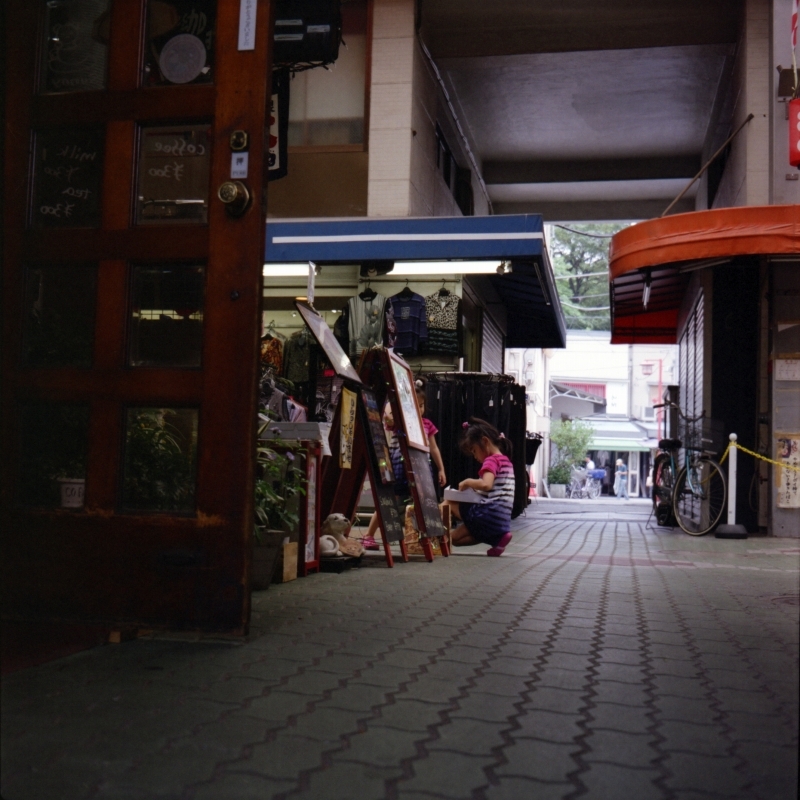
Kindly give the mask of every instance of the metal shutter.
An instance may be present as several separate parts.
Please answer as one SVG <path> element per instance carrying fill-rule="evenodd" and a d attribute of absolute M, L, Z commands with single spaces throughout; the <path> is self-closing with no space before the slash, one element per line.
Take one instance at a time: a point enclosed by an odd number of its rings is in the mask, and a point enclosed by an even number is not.
<path fill-rule="evenodd" d="M 699 416 L 703 410 L 704 301 L 703 293 L 701 292 L 687 322 L 679 344 L 679 365 L 680 403 L 683 413 L 690 417 Z M 685 438 L 684 426 L 679 422 L 680 435 Z"/>
<path fill-rule="evenodd" d="M 483 320 L 481 362 L 481 371 L 487 373 L 495 373 L 499 374 L 503 372 L 504 354 L 504 338 L 501 330 L 489 314 L 483 313 Z"/>

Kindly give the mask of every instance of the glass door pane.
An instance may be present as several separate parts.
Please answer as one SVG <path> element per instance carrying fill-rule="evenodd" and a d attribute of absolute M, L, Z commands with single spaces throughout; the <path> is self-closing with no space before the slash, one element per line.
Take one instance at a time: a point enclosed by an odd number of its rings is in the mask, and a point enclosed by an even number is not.
<path fill-rule="evenodd" d="M 110 19 L 109 0 L 45 0 L 44 42 L 41 49 L 42 61 L 40 91 L 45 93 L 85 91 L 105 89 L 106 84 L 108 40 Z"/>

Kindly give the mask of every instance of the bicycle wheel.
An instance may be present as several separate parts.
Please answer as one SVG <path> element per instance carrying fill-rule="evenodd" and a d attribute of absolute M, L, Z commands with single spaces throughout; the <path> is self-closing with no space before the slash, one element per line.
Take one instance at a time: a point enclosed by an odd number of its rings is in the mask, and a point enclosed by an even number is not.
<path fill-rule="evenodd" d="M 654 512 L 657 518 L 660 505 L 665 503 L 670 504 L 672 503 L 674 485 L 674 478 L 672 464 L 669 454 L 662 453 L 655 457 L 653 468 L 653 476 L 652 497 Z"/>
<path fill-rule="evenodd" d="M 725 509 L 726 493 L 726 483 L 725 478 L 718 464 L 710 459 L 696 459 L 681 470 L 676 481 L 673 497 L 673 511 L 680 528 L 688 534 L 696 536 L 705 535 L 717 525 Z"/>
<path fill-rule="evenodd" d="M 589 497 L 592 499 L 596 499 L 600 494 L 601 487 L 599 481 L 594 480 L 591 484 L 589 488 Z"/>

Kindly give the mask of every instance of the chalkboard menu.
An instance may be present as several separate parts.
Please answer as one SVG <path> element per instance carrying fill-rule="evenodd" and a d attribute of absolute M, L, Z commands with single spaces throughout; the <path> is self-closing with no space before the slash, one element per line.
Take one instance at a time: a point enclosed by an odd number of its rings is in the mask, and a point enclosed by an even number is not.
<path fill-rule="evenodd" d="M 380 525 L 388 541 L 401 542 L 404 538 L 403 521 L 395 495 L 392 482 L 383 483 L 378 458 L 382 443 L 385 450 L 386 442 L 382 424 L 376 430 L 374 425 L 370 424 L 369 416 L 370 410 L 367 396 L 371 395 L 374 403 L 374 396 L 371 391 L 362 388 L 359 406 L 361 423 L 356 434 L 364 437 L 366 444 L 365 450 L 369 468 L 368 472 L 376 510 L 379 516 Z"/>
<path fill-rule="evenodd" d="M 181 222 L 207 223 L 211 146 L 209 125 L 182 125 L 165 127 L 143 127 L 141 132 L 136 214 L 136 223 Z"/>
<path fill-rule="evenodd" d="M 374 391 L 362 387 L 361 393 L 366 419 L 365 424 L 369 431 L 369 436 L 375 456 L 381 482 L 385 484 L 394 484 L 394 475 L 382 418 L 382 410 L 379 406 Z"/>
<path fill-rule="evenodd" d="M 412 494 L 415 504 L 418 503 L 425 523 L 424 533 L 420 527 L 421 534 L 430 537 L 439 537 L 445 534 L 430 465 L 428 453 L 409 447 L 408 452 L 410 467 L 409 483 L 412 484 Z"/>
<path fill-rule="evenodd" d="M 43 28 L 44 41 L 42 49 L 41 92 L 55 92 L 86 91 L 104 89 L 106 85 L 107 48 L 109 20 L 109 0 L 60 0 L 45 3 L 45 22 Z"/>
<path fill-rule="evenodd" d="M 41 130 L 36 136 L 33 203 L 31 217 L 32 227 L 39 228 L 99 227 L 101 219 L 101 191 L 103 171 L 104 130 L 100 128 Z"/>

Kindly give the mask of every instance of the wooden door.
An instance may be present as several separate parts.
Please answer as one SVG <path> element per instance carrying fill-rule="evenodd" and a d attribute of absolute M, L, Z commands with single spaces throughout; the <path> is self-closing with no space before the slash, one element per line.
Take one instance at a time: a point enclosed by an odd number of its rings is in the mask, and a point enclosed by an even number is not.
<path fill-rule="evenodd" d="M 2 430 L 2 605 L 5 618 L 73 620 L 244 633 L 248 626 L 256 399 L 256 367 L 265 225 L 263 158 L 270 58 L 270 6 L 268 0 L 10 0 L 6 5 L 6 80 Z M 235 167 L 254 200 L 239 217 L 217 195 Z"/>

